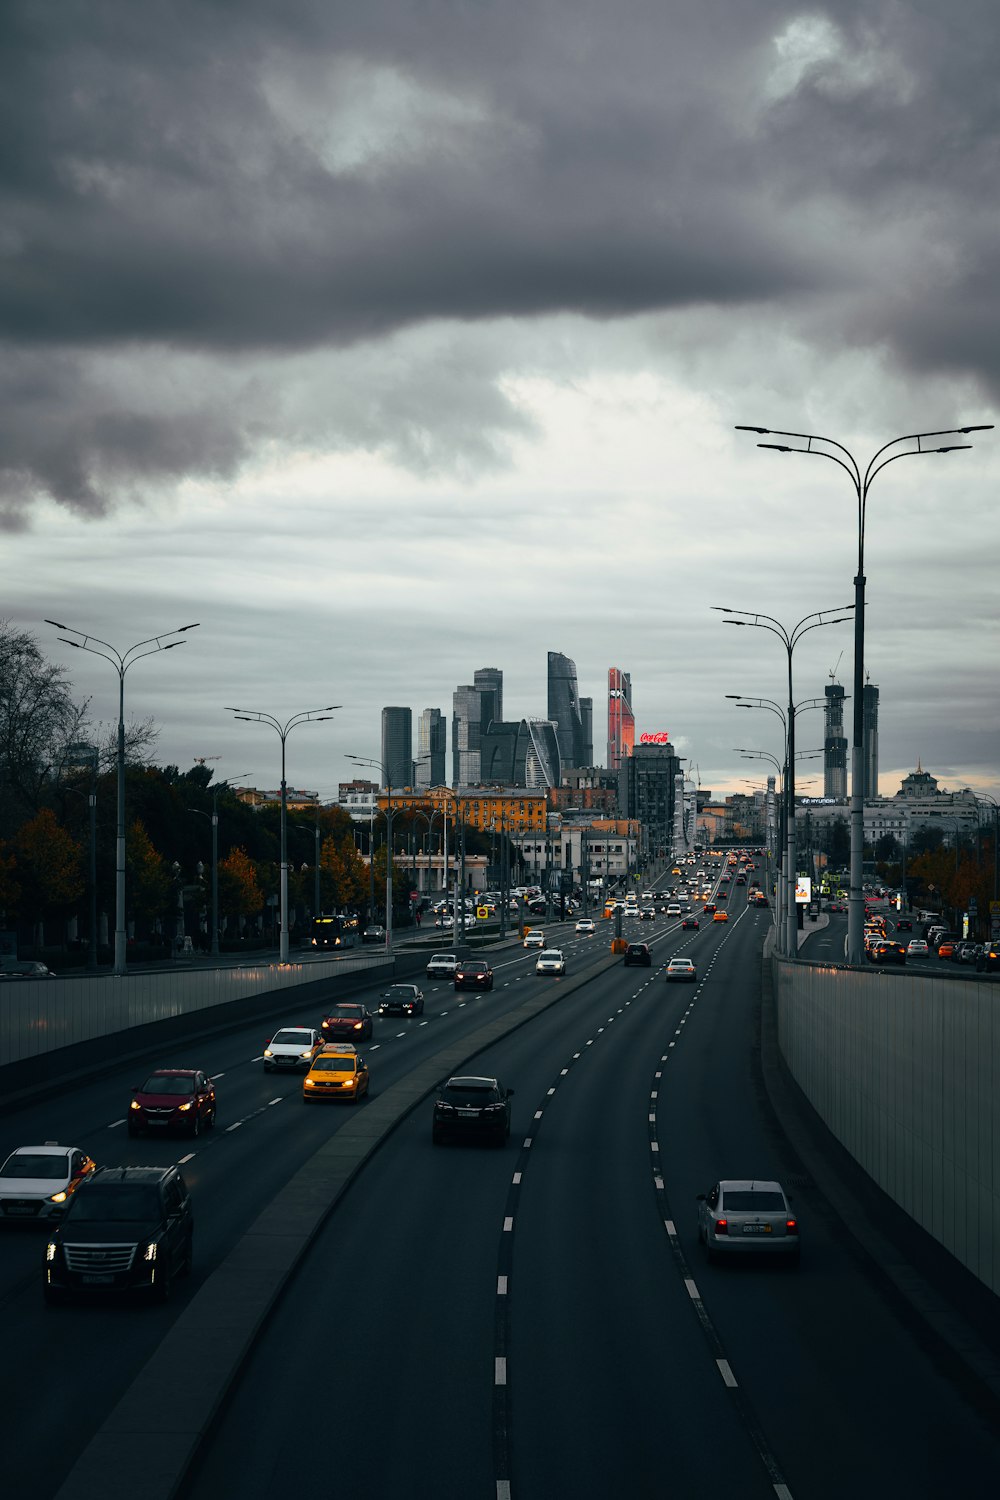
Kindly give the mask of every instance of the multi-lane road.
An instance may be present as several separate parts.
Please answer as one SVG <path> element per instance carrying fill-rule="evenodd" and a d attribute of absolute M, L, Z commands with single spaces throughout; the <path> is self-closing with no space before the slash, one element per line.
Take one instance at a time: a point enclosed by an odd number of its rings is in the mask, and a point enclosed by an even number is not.
<path fill-rule="evenodd" d="M 403 1022 L 378 1019 L 366 1052 L 375 1093 L 542 986 L 567 997 L 496 1044 L 473 1065 L 514 1087 L 512 1138 L 505 1150 L 476 1145 L 431 1146 L 429 1103 L 404 1119 L 338 1204 L 265 1329 L 190 1483 L 193 1500 L 271 1495 L 282 1484 L 350 1497 L 517 1497 L 695 1496 L 725 1489 L 749 1497 L 936 1496 L 995 1488 L 1000 1442 L 995 1412 L 975 1407 L 929 1353 L 920 1328 L 883 1304 L 876 1280 L 774 1123 L 756 1066 L 761 946 L 770 913 L 749 910 L 734 889 L 727 923 L 682 933 L 675 919 L 636 924 L 633 936 L 653 944 L 653 969 L 597 966 L 592 982 L 571 983 L 607 949 L 607 922 L 592 939 L 549 928 L 569 956 L 567 980 L 536 978 L 533 955 L 513 945 L 495 954 L 496 990 L 467 997 L 428 980 L 426 1015 Z M 39 1234 L 5 1234 L 0 1241 L 0 1300 L 8 1358 L 0 1376 L 0 1450 L 10 1491 L 47 1500 L 191 1297 L 268 1200 L 354 1110 L 304 1108 L 299 1078 L 264 1076 L 259 1056 L 268 1029 L 257 1026 L 149 1061 L 206 1066 L 218 1080 L 219 1124 L 213 1136 L 192 1142 L 129 1142 L 123 1122 L 135 1065 L 0 1117 L 2 1148 L 51 1138 L 82 1145 L 101 1163 L 182 1160 L 196 1207 L 196 1271 L 167 1307 L 104 1305 L 43 1308 Z M 778 1176 L 793 1194 L 804 1237 L 802 1266 L 707 1266 L 696 1239 L 695 1198 L 721 1176 Z M 662 966 L 676 952 L 697 960 L 697 985 L 666 985 Z"/>

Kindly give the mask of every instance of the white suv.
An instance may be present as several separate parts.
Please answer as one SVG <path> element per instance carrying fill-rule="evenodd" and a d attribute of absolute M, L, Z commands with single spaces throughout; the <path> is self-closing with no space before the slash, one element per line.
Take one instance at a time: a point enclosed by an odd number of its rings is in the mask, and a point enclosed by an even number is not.
<path fill-rule="evenodd" d="M 426 974 L 428 978 L 442 978 L 453 979 L 458 963 L 457 955 L 450 953 L 433 954 L 426 966 Z"/>

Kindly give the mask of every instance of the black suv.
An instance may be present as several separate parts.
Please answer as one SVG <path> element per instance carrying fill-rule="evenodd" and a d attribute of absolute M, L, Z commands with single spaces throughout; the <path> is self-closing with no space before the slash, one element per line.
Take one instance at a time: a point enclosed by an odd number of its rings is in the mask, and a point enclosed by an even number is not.
<path fill-rule="evenodd" d="M 623 961 L 625 966 L 636 965 L 651 966 L 651 951 L 646 943 L 630 943 L 626 948 Z"/>
<path fill-rule="evenodd" d="M 174 1275 L 190 1273 L 192 1263 L 193 1217 L 189 1194 L 178 1167 L 101 1167 L 80 1187 L 46 1246 L 44 1272 L 44 1298 L 50 1306 L 79 1290 L 144 1291 L 165 1302 L 170 1296 Z"/>
<path fill-rule="evenodd" d="M 439 1088 L 434 1107 L 432 1130 L 432 1141 L 436 1146 L 452 1135 L 468 1135 L 487 1139 L 499 1146 L 503 1146 L 510 1134 L 511 1098 L 514 1090 L 505 1088 L 498 1079 L 491 1077 L 460 1076 L 450 1078 Z"/>

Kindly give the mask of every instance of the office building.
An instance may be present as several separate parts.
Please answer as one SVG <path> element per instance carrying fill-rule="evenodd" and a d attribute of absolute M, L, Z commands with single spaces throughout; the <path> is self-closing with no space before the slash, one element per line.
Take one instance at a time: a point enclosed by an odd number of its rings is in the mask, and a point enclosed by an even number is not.
<path fill-rule="evenodd" d="M 494 668 L 483 668 L 475 671 L 473 683 L 458 687 L 453 695 L 452 740 L 452 778 L 454 784 L 477 784 L 481 779 L 481 742 L 483 731 L 488 729 L 491 723 L 502 719 L 502 670 Z"/>
<path fill-rule="evenodd" d="M 386 785 L 393 787 L 411 785 L 413 776 L 412 716 L 410 707 L 385 707 L 382 711 L 382 727 L 381 748 L 382 772 Z"/>
<path fill-rule="evenodd" d="M 481 723 L 486 729 L 493 720 L 499 721 L 503 719 L 503 674 L 501 669 L 489 667 L 476 670 L 474 674 L 474 686 L 483 694 L 492 694 L 490 701 L 484 700 L 481 705 Z"/>
<path fill-rule="evenodd" d="M 676 777 L 680 769 L 680 760 L 671 744 L 640 744 L 631 755 L 623 758 L 619 773 L 619 809 L 625 817 L 636 819 L 642 824 L 648 850 L 656 856 L 668 852 L 673 832 L 675 804 Z"/>
<path fill-rule="evenodd" d="M 563 654 L 550 651 L 547 657 L 547 682 L 548 720 L 555 723 L 559 747 L 560 762 L 563 767 L 574 767 L 586 765 L 583 719 L 575 663 Z"/>
<path fill-rule="evenodd" d="M 845 690 L 841 684 L 831 683 L 825 687 L 824 797 L 844 801 L 847 797 L 847 740 L 844 734 L 844 714 Z"/>
<path fill-rule="evenodd" d="M 440 709 L 428 708 L 421 713 L 418 723 L 418 739 L 417 762 L 415 769 L 415 786 L 435 786 L 444 784 L 446 780 L 446 721 Z"/>
<path fill-rule="evenodd" d="M 607 769 L 617 772 L 621 769 L 622 759 L 633 754 L 635 738 L 635 721 L 631 700 L 631 675 L 613 667 L 608 670 L 608 712 Z"/>
<path fill-rule="evenodd" d="M 560 748 L 555 724 L 549 721 L 523 719 L 519 721 L 492 722 L 481 738 L 479 782 L 546 790 L 560 785 L 561 775 Z"/>
<path fill-rule="evenodd" d="M 584 767 L 592 767 L 594 763 L 593 732 L 593 697 L 582 697 L 580 702 L 583 736 L 583 757 L 580 764 Z"/>
<path fill-rule="evenodd" d="M 863 688 L 863 795 L 865 799 L 878 797 L 878 722 L 879 688 L 869 683 Z"/>

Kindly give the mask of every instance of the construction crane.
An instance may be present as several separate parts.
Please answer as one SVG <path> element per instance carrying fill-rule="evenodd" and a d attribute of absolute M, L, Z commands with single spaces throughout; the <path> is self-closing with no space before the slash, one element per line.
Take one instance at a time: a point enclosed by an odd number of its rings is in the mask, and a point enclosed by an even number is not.
<path fill-rule="evenodd" d="M 836 682 L 836 673 L 843 655 L 843 651 L 842 650 L 833 668 L 830 670 L 829 675 L 831 682 Z"/>

